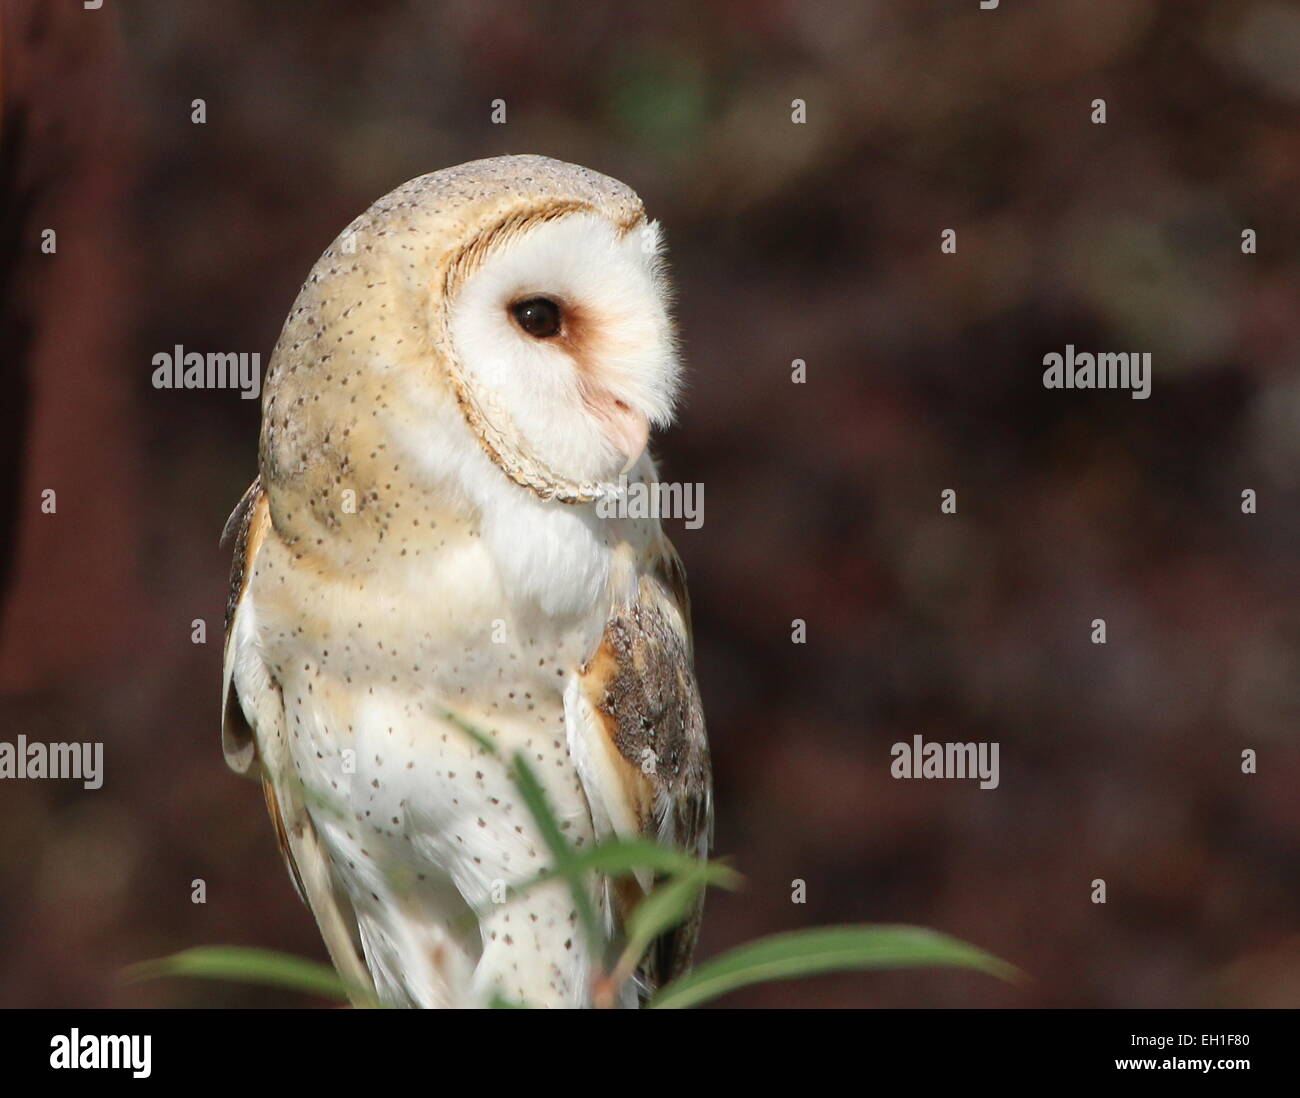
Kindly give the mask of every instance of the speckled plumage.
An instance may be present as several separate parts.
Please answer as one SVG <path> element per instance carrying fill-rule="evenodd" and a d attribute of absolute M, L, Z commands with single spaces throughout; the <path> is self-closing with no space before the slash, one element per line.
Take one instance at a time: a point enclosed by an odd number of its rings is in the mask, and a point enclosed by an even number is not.
<path fill-rule="evenodd" d="M 547 864 L 547 851 L 502 761 L 521 750 L 537 772 L 569 840 L 582 848 L 607 835 L 646 833 L 705 854 L 710 813 L 709 773 L 680 564 L 655 520 L 600 518 L 594 505 L 630 459 L 632 482 L 655 478 L 649 456 L 624 450 L 670 414 L 677 373 L 654 230 L 630 189 L 597 173 L 540 157 L 507 157 L 463 165 L 407 182 L 354 221 L 317 262 L 287 320 L 266 378 L 258 479 L 231 519 L 237 538 L 226 646 L 225 752 L 236 770 L 261 773 L 284 853 L 342 975 L 394 1005 L 483 1006 L 495 993 L 534 1005 L 588 1005 L 594 964 L 565 886 L 548 884 L 502 904 L 502 887 L 530 878 Z M 561 340 L 532 344 L 503 319 L 514 296 L 553 292 L 571 318 Z M 689 961 L 694 925 L 676 934 L 652 980 Z M 604 886 L 595 898 L 612 921 L 626 914 Z M 467 724 L 491 739 L 493 754 L 464 731 Z"/>

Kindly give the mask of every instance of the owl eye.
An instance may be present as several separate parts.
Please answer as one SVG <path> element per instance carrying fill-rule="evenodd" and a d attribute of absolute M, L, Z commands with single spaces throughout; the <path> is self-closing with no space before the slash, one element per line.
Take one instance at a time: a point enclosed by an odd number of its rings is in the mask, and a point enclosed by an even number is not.
<path fill-rule="evenodd" d="M 518 302 L 510 306 L 510 311 L 516 322 L 523 331 L 531 336 L 541 339 L 552 337 L 558 334 L 561 329 L 562 315 L 560 307 L 556 302 L 546 298 L 538 297 Z"/>

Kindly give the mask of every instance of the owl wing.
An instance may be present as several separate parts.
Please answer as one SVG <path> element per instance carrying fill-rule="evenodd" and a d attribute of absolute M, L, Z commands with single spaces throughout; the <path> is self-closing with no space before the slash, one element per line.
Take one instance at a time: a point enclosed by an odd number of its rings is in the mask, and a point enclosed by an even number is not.
<path fill-rule="evenodd" d="M 226 763 L 238 773 L 253 776 L 259 774 L 280 850 L 299 894 L 315 915 L 332 961 L 354 996 L 368 997 L 375 990 L 363 960 L 351 903 L 338 885 L 327 854 L 320 841 L 292 766 L 283 766 L 285 716 L 280 687 L 258 651 L 253 639 L 254 612 L 248 584 L 257 554 L 271 528 L 268 500 L 256 478 L 232 513 L 223 532 L 222 543 L 234 538 L 234 556 L 226 610 L 223 674 L 222 739 Z"/>
<path fill-rule="evenodd" d="M 569 746 L 590 808 L 598 839 L 647 837 L 706 858 L 712 831 L 712 785 L 702 706 L 694 674 L 688 598 L 682 564 L 671 544 L 662 536 L 640 564 L 633 598 L 614 608 L 596 651 L 571 680 L 564 699 Z M 689 967 L 698 931 L 702 895 L 692 915 L 654 944 L 639 972 L 643 993 L 651 991 Z M 610 899 L 615 917 L 622 919 L 653 883 L 648 872 L 640 872 L 631 888 L 615 889 Z"/>

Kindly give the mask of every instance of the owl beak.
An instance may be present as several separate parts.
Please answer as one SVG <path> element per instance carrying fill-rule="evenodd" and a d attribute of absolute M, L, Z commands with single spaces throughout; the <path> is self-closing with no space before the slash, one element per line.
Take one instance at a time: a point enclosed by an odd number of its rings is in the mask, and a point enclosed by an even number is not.
<path fill-rule="evenodd" d="M 607 438 L 626 461 L 618 475 L 623 476 L 634 466 L 646 449 L 650 430 L 649 418 L 625 401 L 616 397 L 607 390 L 584 387 L 583 398 L 590 412 L 599 419 Z"/>
<path fill-rule="evenodd" d="M 646 416 L 630 407 L 622 401 L 614 401 L 609 418 L 609 434 L 617 449 L 627 460 L 620 472 L 620 476 L 626 474 L 634 466 L 646 449 L 650 430 L 650 424 Z"/>

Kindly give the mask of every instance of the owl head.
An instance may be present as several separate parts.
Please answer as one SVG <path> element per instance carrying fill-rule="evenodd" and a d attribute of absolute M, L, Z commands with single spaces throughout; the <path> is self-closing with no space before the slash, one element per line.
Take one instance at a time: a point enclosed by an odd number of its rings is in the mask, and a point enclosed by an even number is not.
<path fill-rule="evenodd" d="M 680 375 L 658 224 L 647 219 L 639 198 L 624 184 L 579 166 L 529 154 L 476 161 L 413 179 L 378 201 L 335 240 L 309 277 L 281 336 L 266 383 L 262 465 L 287 471 L 315 460 L 309 451 L 339 447 L 344 420 L 352 450 L 366 450 L 368 437 L 394 440 L 433 473 L 448 466 L 450 435 L 470 433 L 494 470 L 543 499 L 575 504 L 596 499 L 643 455 L 650 430 L 671 421 Z M 381 430 L 367 431 L 366 409 L 386 418 Z"/>

